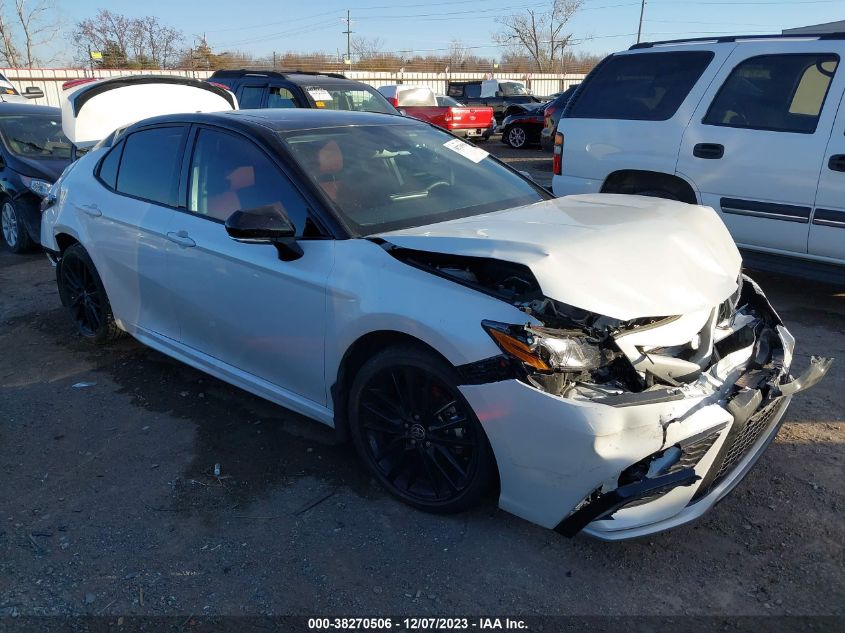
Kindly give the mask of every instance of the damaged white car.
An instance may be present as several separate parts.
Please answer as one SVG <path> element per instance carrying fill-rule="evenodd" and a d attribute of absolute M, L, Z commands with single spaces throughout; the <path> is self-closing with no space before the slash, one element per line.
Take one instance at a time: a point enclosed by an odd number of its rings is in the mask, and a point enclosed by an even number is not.
<path fill-rule="evenodd" d="M 398 116 L 306 110 L 255 110 L 212 114 L 176 114 L 139 121 L 80 159 L 59 181 L 43 204 L 42 242 L 56 265 L 60 295 L 82 335 L 102 343 L 123 332 L 200 370 L 334 427 L 341 437 L 351 437 L 363 461 L 387 490 L 414 507 L 443 513 L 467 508 L 498 482 L 502 509 L 570 536 L 580 531 L 610 540 L 645 535 L 690 521 L 709 509 L 742 478 L 775 435 L 792 394 L 817 382 L 829 369 L 829 359 L 813 359 L 808 372 L 796 379 L 789 374 L 795 342 L 756 284 L 742 275 L 740 255 L 713 209 L 633 195 L 589 195 L 558 199 L 483 151 L 424 123 Z"/>

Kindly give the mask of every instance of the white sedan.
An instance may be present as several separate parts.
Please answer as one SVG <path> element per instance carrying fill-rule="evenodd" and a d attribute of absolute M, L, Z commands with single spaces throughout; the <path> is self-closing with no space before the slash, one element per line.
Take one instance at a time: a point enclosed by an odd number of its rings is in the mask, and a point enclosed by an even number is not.
<path fill-rule="evenodd" d="M 82 336 L 104 343 L 124 332 L 178 360 L 335 428 L 342 438 L 351 438 L 365 465 L 390 493 L 418 508 L 442 513 L 466 509 L 497 483 L 501 508 L 569 536 L 581 530 L 606 540 L 640 536 L 678 525 L 700 516 L 737 484 L 775 435 L 792 394 L 821 379 L 831 361 L 815 358 L 804 376 L 790 377 L 794 341 L 756 284 L 741 274 L 741 256 L 716 213 L 709 208 L 637 196 L 591 195 L 558 199 L 483 151 L 424 123 L 390 115 L 304 110 L 265 110 L 206 114 L 174 114 L 136 122 L 68 168 L 44 202 L 41 240 L 56 265 L 60 294 Z"/>

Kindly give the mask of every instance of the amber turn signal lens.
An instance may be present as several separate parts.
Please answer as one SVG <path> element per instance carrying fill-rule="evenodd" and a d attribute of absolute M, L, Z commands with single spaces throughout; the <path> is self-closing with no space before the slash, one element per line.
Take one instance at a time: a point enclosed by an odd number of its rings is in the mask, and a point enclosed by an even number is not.
<path fill-rule="evenodd" d="M 501 331 L 494 329 L 488 329 L 489 333 L 499 345 L 504 352 L 522 361 L 533 368 L 544 371 L 549 371 L 552 369 L 543 360 L 535 355 L 525 343 Z"/>

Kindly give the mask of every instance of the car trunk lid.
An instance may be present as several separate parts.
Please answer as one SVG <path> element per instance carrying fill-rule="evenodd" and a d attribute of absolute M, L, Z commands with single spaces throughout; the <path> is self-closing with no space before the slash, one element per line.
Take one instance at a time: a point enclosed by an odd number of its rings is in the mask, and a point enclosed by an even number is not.
<path fill-rule="evenodd" d="M 82 82 L 69 82 L 64 90 L 61 107 L 63 131 L 73 144 L 79 147 L 89 146 L 106 137 L 113 131 L 142 119 L 165 114 L 196 112 L 211 112 L 237 109 L 237 102 L 233 94 L 221 86 L 185 77 L 146 75 L 140 75 Z"/>

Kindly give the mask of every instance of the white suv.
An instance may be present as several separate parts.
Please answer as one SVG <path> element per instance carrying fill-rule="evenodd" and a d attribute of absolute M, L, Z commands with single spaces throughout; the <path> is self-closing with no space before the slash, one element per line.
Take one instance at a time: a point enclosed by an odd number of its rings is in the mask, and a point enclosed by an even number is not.
<path fill-rule="evenodd" d="M 555 195 L 597 192 L 651 195 L 712 206 L 721 216 L 738 245 L 744 250 L 747 263 L 845 280 L 845 107 L 839 108 L 845 88 L 845 72 L 839 68 L 845 44 L 842 33 L 824 35 L 740 37 L 641 44 L 612 55 L 596 67 L 570 101 L 557 130 L 553 184 Z"/>

